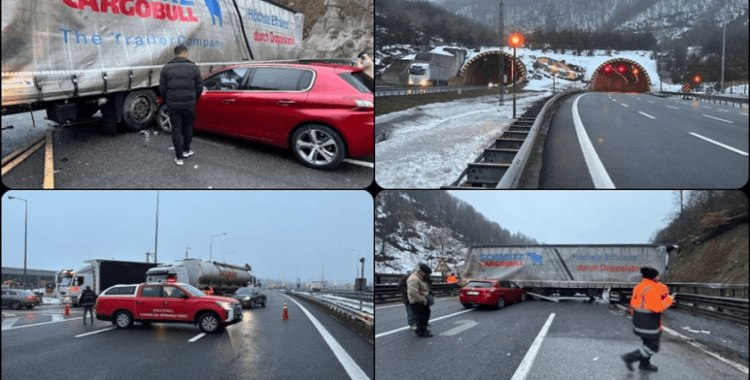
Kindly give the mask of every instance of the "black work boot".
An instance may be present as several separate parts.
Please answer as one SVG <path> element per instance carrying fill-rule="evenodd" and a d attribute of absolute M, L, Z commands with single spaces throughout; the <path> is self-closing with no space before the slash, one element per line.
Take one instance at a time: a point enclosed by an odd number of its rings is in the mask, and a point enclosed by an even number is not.
<path fill-rule="evenodd" d="M 629 353 L 621 356 L 622 360 L 624 361 L 626 366 L 629 371 L 633 371 L 632 363 L 641 359 L 640 355 L 637 350 L 633 352 Z"/>
<path fill-rule="evenodd" d="M 643 363 L 641 363 L 638 368 L 643 371 L 651 371 L 656 372 L 658 371 L 658 367 L 652 364 L 643 365 Z"/>

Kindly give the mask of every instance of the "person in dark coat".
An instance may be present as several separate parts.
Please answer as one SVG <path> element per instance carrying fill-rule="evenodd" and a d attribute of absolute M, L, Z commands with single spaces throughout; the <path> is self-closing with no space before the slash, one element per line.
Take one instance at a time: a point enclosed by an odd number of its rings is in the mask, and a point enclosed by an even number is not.
<path fill-rule="evenodd" d="M 412 308 L 408 298 L 407 287 L 407 280 L 410 275 L 403 275 L 398 284 L 398 289 L 401 294 L 401 299 L 405 306 L 407 314 L 407 320 L 408 324 L 412 330 L 416 330 L 416 318 L 412 310 Z"/>
<path fill-rule="evenodd" d="M 193 131 L 193 124 L 195 117 L 195 104 L 202 94 L 203 86 L 200 70 L 196 64 L 187 59 L 188 53 L 187 47 L 181 45 L 174 48 L 175 58 L 169 61 L 161 70 L 159 86 L 159 91 L 166 104 L 172 128 L 172 137 L 176 156 L 175 161 L 177 165 L 183 165 L 183 158 L 195 154 L 190 148 Z"/>
<path fill-rule="evenodd" d="M 430 315 L 430 309 L 428 303 L 427 296 L 429 293 L 429 286 L 427 282 L 432 271 L 426 264 L 420 264 L 418 268 L 411 274 L 407 280 L 407 292 L 409 300 L 412 306 L 412 310 L 417 320 L 417 327 L 416 332 L 418 336 L 428 338 L 433 336 L 427 328 Z"/>
<path fill-rule="evenodd" d="M 78 303 L 84 308 L 83 319 L 83 325 L 86 325 L 86 316 L 89 312 L 91 316 L 91 324 L 95 323 L 94 322 L 93 308 L 95 304 L 95 301 L 97 297 L 95 293 L 91 290 L 90 286 L 86 286 L 86 289 L 83 291 Z"/>

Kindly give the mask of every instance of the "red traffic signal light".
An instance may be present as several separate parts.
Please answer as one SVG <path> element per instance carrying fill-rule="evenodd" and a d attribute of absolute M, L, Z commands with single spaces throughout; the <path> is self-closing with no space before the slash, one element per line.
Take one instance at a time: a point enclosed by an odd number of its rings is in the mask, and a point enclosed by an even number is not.
<path fill-rule="evenodd" d="M 524 42 L 524 38 L 522 34 L 517 32 L 514 32 L 509 35 L 507 40 L 508 46 L 515 48 L 520 47 Z"/>
<path fill-rule="evenodd" d="M 613 70 L 612 66 L 608 64 L 603 67 L 603 71 L 607 74 L 611 73 Z"/>
<path fill-rule="evenodd" d="M 621 74 L 623 74 L 626 70 L 626 68 L 624 64 L 620 64 L 619 66 L 618 64 L 617 71 Z"/>
<path fill-rule="evenodd" d="M 699 75 L 697 75 L 692 79 L 696 82 L 694 83 L 700 83 L 701 79 Z"/>

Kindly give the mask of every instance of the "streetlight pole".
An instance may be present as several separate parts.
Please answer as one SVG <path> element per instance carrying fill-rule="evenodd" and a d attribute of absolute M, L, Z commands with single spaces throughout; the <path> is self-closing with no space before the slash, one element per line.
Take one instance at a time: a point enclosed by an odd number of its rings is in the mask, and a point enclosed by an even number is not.
<path fill-rule="evenodd" d="M 24 236 L 24 290 L 27 285 L 27 221 L 28 219 L 27 215 L 28 207 L 27 208 L 28 203 L 27 200 L 11 196 L 9 196 L 9 199 L 12 199 L 24 201 L 25 205 L 25 213 Z"/>
<path fill-rule="evenodd" d="M 726 20 L 724 20 L 723 27 L 723 34 L 722 55 L 722 61 L 721 82 L 721 92 L 723 95 L 725 88 L 724 80 L 725 60 L 725 51 L 726 29 Z"/>
<path fill-rule="evenodd" d="M 157 193 L 156 214 L 156 219 L 155 224 L 156 228 L 155 233 L 155 240 L 154 259 L 154 263 L 158 263 L 157 253 L 158 241 L 158 223 L 159 203 L 159 192 L 157 189 Z"/>
<path fill-rule="evenodd" d="M 219 236 L 226 235 L 226 233 L 221 233 L 223 234 L 219 234 L 211 236 L 210 252 L 210 256 L 209 261 L 213 260 L 212 259 L 212 248 L 213 238 Z"/>
<path fill-rule="evenodd" d="M 365 284 L 360 281 L 360 299 L 359 310 L 362 311 L 363 305 L 363 296 L 364 286 Z M 364 279 L 364 265 L 365 259 L 364 257 L 359 260 L 362 264 L 361 275 L 361 279 Z"/>
<path fill-rule="evenodd" d="M 502 0 L 499 5 L 499 40 L 500 40 L 498 53 L 499 57 L 499 79 L 498 83 L 499 91 L 499 105 L 503 105 L 504 101 L 504 56 L 502 47 L 503 47 L 504 18 L 503 9 L 504 6 Z"/>

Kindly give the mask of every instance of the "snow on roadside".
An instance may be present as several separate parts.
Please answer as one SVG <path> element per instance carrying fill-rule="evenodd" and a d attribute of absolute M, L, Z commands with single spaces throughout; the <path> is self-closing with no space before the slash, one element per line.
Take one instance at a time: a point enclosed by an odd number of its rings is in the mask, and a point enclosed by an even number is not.
<path fill-rule="evenodd" d="M 478 98 L 463 99 L 445 103 L 435 103 L 376 117 L 376 125 L 391 123 L 385 128 L 390 130 L 387 140 L 376 143 L 376 181 L 382 188 L 436 188 L 450 184 L 457 179 L 469 162 L 473 162 L 480 153 L 496 138 L 502 136 L 502 129 L 512 122 L 512 102 L 510 97 L 506 96 L 504 106 L 498 107 L 497 96 L 483 96 Z M 517 100 L 517 116 L 521 115 L 533 102 L 551 94 L 550 92 L 532 94 Z"/>

